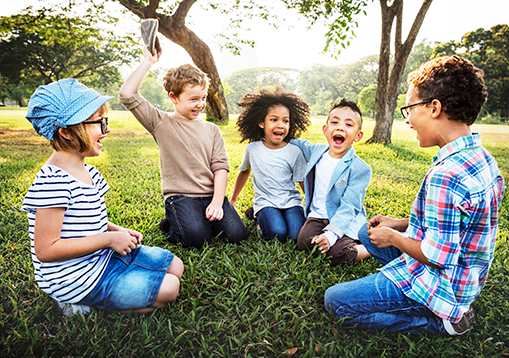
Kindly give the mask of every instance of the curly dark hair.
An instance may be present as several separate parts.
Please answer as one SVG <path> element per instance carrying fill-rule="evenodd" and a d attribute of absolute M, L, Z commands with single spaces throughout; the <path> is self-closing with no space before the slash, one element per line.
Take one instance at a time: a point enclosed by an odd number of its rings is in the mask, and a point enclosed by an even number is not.
<path fill-rule="evenodd" d="M 487 98 L 487 89 L 483 77 L 484 72 L 480 69 L 476 67 L 468 60 L 456 55 L 436 58 L 423 64 L 416 70 L 409 74 L 407 82 L 409 87 L 413 86 L 417 91 L 420 99 L 437 99 L 441 102 L 443 110 L 448 116 L 450 120 L 460 121 L 470 125 L 474 123 L 478 116 Z"/>
<path fill-rule="evenodd" d="M 283 141 L 287 142 L 294 138 L 298 138 L 302 132 L 306 131 L 311 122 L 310 119 L 310 109 L 307 103 L 299 96 L 280 87 L 276 87 L 276 90 L 261 89 L 255 94 L 250 93 L 245 95 L 237 104 L 242 108 L 242 110 L 237 120 L 237 125 L 238 129 L 241 134 L 241 142 L 246 140 L 252 142 L 264 139 L 264 130 L 258 126 L 264 122 L 265 118 L 270 110 L 273 106 L 281 105 L 287 108 L 290 114 L 290 126 L 288 134 Z"/>

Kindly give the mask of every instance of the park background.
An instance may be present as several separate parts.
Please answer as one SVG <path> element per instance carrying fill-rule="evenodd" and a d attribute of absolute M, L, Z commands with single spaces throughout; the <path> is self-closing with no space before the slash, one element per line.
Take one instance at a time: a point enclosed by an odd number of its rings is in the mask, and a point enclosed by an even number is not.
<path fill-rule="evenodd" d="M 23 197 L 36 174 L 51 152 L 46 140 L 37 136 L 25 119 L 26 109 L 15 104 L 25 103 L 34 87 L 28 80 L 14 98 L 5 97 L 7 106 L 0 109 L 0 269 L 0 306 L 1 356 L 202 356 L 267 357 L 276 356 L 477 357 L 503 357 L 509 355 L 509 304 L 507 195 L 503 202 L 495 258 L 486 287 L 473 305 L 479 318 L 474 330 L 459 338 L 365 331 L 344 327 L 323 310 L 323 291 L 335 283 L 362 277 L 375 271 L 380 265 L 372 259 L 347 269 L 331 268 L 328 260 L 316 254 L 297 252 L 293 244 L 280 245 L 276 241 L 264 242 L 255 234 L 245 245 L 233 246 L 217 241 L 199 250 L 170 245 L 156 227 L 163 214 L 157 147 L 151 138 L 128 112 L 114 109 L 110 113 L 111 129 L 102 156 L 87 161 L 99 168 L 113 189 L 106 195 L 110 221 L 144 232 L 146 244 L 167 247 L 184 260 L 186 267 L 179 298 L 176 304 L 147 316 L 127 315 L 96 311 L 86 316 L 65 317 L 34 283 L 26 216 L 20 209 Z M 373 178 L 368 190 L 365 204 L 369 217 L 377 213 L 401 217 L 406 215 L 437 148 L 419 149 L 414 133 L 403 122 L 396 110 L 391 145 L 365 144 L 374 129 L 373 87 L 377 82 L 377 60 L 380 41 L 380 13 L 378 1 L 367 2 L 367 15 L 358 15 L 357 37 L 335 58 L 323 53 L 325 26 L 316 25 L 306 30 L 306 21 L 283 8 L 278 10 L 294 28 L 271 29 L 266 23 L 256 21 L 253 26 L 257 44 L 254 49 L 243 48 L 243 55 L 234 57 L 219 51 L 219 45 L 211 45 L 226 90 L 230 121 L 220 124 L 232 167 L 227 195 L 231 194 L 244 148 L 235 127 L 235 97 L 260 88 L 281 85 L 302 95 L 313 108 L 313 124 L 303 138 L 324 143 L 321 129 L 327 108 L 339 95 L 360 101 L 367 115 L 364 140 L 356 146 L 356 151 L 373 169 Z M 431 57 L 436 46 L 452 41 L 460 43 L 463 35 L 482 27 L 484 36 L 494 26 L 504 24 L 509 5 L 506 1 L 464 2 L 435 0 L 429 9 L 407 65 L 406 73 Z M 507 112 L 485 110 L 472 129 L 482 133 L 483 145 L 496 157 L 506 182 L 509 177 Z M 178 45 L 163 39 L 163 56 L 153 74 L 144 83 L 141 93 L 162 108 L 171 110 L 158 78 L 166 68 L 191 61 Z M 108 85 L 99 87 L 104 94 L 115 95 L 122 80 L 140 60 L 140 51 L 135 51 Z M 192 22 L 200 36 L 212 36 L 209 14 L 193 7 Z M 139 42 L 139 22 L 122 13 L 116 27 L 133 31 L 133 43 Z M 21 1 L 7 3 L 1 14 L 8 17 L 18 13 L 27 5 L 41 5 L 36 1 Z M 404 25 L 408 28 L 421 2 L 406 0 Z M 253 195 L 252 186 L 247 184 L 238 202 L 240 214 L 249 206 Z M 505 42 L 505 52 L 495 48 L 488 49 L 507 62 L 509 58 Z M 503 41 L 508 37 L 507 25 L 497 28 Z M 404 78 L 399 101 L 404 103 Z M 252 230 L 254 225 L 241 214 Z M 457 53 L 466 54 L 459 45 Z"/>

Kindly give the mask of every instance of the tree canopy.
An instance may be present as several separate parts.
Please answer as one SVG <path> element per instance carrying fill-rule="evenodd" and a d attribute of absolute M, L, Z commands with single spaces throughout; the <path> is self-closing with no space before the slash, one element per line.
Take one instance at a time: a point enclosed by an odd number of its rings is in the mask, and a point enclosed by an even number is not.
<path fill-rule="evenodd" d="M 469 59 L 477 66 L 485 72 L 484 77 L 488 90 L 488 99 L 484 107 L 487 112 L 492 113 L 505 118 L 509 118 L 509 25 L 497 25 L 488 30 L 482 28 L 466 33 L 459 42 L 452 41 L 437 45 L 433 51 L 433 57 L 437 57 L 445 55 L 459 54 Z"/>
<path fill-rule="evenodd" d="M 28 86 L 32 92 L 38 85 L 45 84 L 64 78 L 77 78 L 84 82 L 97 88 L 104 88 L 110 83 L 116 82 L 121 79 L 117 68 L 125 63 L 129 63 L 135 54 L 130 37 L 117 38 L 113 33 L 102 29 L 107 24 L 118 20 L 103 14 L 98 16 L 97 9 L 89 8 L 79 15 L 72 12 L 77 5 L 71 1 L 67 6 L 46 7 L 36 10 L 31 7 L 26 8 L 16 15 L 0 17 L 0 74 L 4 86 L 11 89 L 21 85 Z"/>

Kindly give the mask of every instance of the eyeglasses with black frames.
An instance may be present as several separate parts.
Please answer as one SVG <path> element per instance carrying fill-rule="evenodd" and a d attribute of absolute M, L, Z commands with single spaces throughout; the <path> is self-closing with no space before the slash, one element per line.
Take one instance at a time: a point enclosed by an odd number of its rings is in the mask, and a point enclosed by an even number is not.
<path fill-rule="evenodd" d="M 101 132 L 102 134 L 106 134 L 107 133 L 108 123 L 108 117 L 103 117 L 98 120 L 94 121 L 87 121 L 82 123 L 89 124 L 101 124 Z"/>
<path fill-rule="evenodd" d="M 400 108 L 402 116 L 406 119 L 410 113 L 409 110 L 409 108 L 419 105 L 430 103 L 434 100 L 432 99 L 428 99 L 421 102 L 416 103 L 401 107 Z"/>

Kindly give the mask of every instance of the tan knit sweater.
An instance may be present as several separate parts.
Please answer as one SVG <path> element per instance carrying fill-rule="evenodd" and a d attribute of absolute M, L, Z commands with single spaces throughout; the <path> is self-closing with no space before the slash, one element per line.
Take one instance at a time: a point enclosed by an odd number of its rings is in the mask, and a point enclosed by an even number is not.
<path fill-rule="evenodd" d="M 138 93 L 130 97 L 119 97 L 120 101 L 151 134 L 159 147 L 162 190 L 164 197 L 175 195 L 184 195 L 193 197 L 212 196 L 214 192 L 214 172 L 221 169 L 229 170 L 229 164 L 223 138 L 217 125 L 201 119 L 191 120 L 176 113 L 171 114 L 157 109 L 153 106 Z"/>

